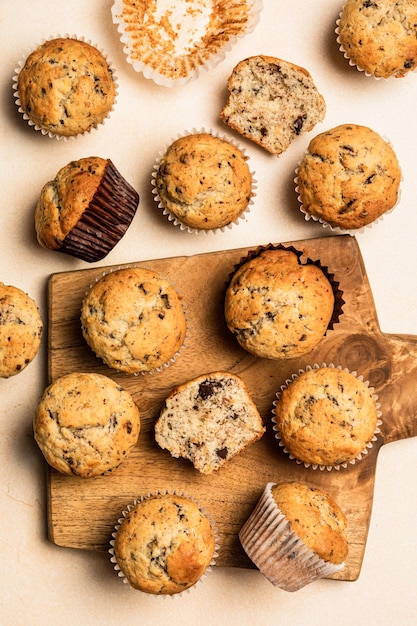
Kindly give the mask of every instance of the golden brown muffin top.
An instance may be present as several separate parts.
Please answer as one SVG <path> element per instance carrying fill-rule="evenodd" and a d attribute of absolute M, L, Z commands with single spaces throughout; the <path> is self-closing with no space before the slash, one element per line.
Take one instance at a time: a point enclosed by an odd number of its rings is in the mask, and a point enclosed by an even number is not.
<path fill-rule="evenodd" d="M 323 560 L 336 564 L 343 563 L 348 553 L 348 545 L 345 533 L 347 519 L 345 515 L 333 499 L 326 493 L 320 489 L 296 482 L 283 483 L 272 486 L 271 491 L 272 496 L 278 507 L 289 522 L 294 533 L 312 550 Z"/>
<path fill-rule="evenodd" d="M 194 501 L 184 496 L 167 494 L 151 496 L 140 502 L 126 515 L 116 533 L 114 545 L 114 553 L 117 563 L 132 587 L 148 593 L 159 594 L 175 594 L 186 590 L 197 582 L 210 564 L 214 555 L 215 545 L 215 534 L 209 519 L 204 515 Z"/>
<path fill-rule="evenodd" d="M 391 76 L 402 77 L 416 68 L 417 60 L 417 0 L 379 0 L 375 2 L 360 0 L 347 0 L 342 12 L 338 28 L 338 38 L 349 59 L 361 69 L 377 77 L 387 78 Z"/>
<path fill-rule="evenodd" d="M 312 350 L 323 337 L 327 329 L 333 313 L 335 300 L 330 282 L 322 270 L 312 263 L 301 264 L 296 253 L 290 250 L 272 249 L 263 251 L 257 256 L 241 265 L 234 274 L 227 289 L 225 300 L 225 314 L 227 325 L 243 348 L 260 357 L 278 359 L 297 357 Z"/>
<path fill-rule="evenodd" d="M 53 180 L 46 183 L 41 191 L 35 212 L 35 225 L 38 242 L 47 249 L 59 249 L 66 237 L 82 217 L 84 212 L 89 206 L 103 177 L 108 160 L 93 156 L 72 161 L 60 169 Z"/>
<path fill-rule="evenodd" d="M 339 465 L 354 460 L 374 437 L 378 418 L 378 409 L 371 389 L 361 380 L 349 372 L 333 367 L 322 367 L 303 372 L 282 391 L 275 407 L 275 420 L 279 436 L 289 453 L 307 464 L 331 466 Z"/>
<path fill-rule="evenodd" d="M 342 124 L 316 136 L 310 143 L 307 151 L 300 164 L 297 175 L 298 192 L 305 212 L 334 226 L 346 229 L 356 229 L 371 223 L 393 207 L 397 202 L 401 177 L 401 170 L 395 153 L 390 144 L 370 128 L 354 124 Z"/>

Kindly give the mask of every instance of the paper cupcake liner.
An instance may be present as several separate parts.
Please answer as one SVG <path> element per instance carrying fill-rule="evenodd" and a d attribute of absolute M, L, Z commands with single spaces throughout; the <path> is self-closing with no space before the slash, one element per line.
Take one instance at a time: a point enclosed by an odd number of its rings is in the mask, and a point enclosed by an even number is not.
<path fill-rule="evenodd" d="M 257 182 L 253 171 L 250 172 L 252 182 L 251 187 L 251 197 L 247 206 L 235 220 L 222 227 L 207 229 L 199 228 L 201 229 L 191 227 L 185 224 L 165 207 L 158 193 L 156 179 L 161 161 L 169 147 L 177 140 L 183 137 L 198 134 L 209 134 L 230 144 L 240 151 L 248 163 L 249 159 L 245 150 L 235 140 L 225 136 L 212 130 L 206 130 L 205 128 L 197 129 L 194 128 L 190 131 L 186 131 L 180 133 L 165 146 L 163 150 L 159 152 L 159 155 L 153 167 L 151 182 L 154 199 L 162 213 L 173 225 L 179 227 L 181 231 L 185 231 L 193 234 L 203 233 L 207 234 L 212 233 L 224 232 L 239 224 L 242 220 L 246 219 L 254 203 L 254 199 L 256 195 Z"/>
<path fill-rule="evenodd" d="M 83 136 L 95 131 L 107 121 L 113 112 L 117 102 L 118 92 L 118 79 L 112 63 L 102 49 L 91 41 L 83 36 L 73 35 L 67 33 L 62 35 L 58 34 L 41 40 L 39 43 L 29 50 L 24 59 L 20 60 L 14 72 L 13 81 L 13 94 L 15 99 L 15 103 L 19 112 L 28 125 L 38 131 L 43 135 L 53 139 L 65 141 Z M 60 135 L 41 127 L 30 118 L 21 106 L 20 95 L 18 89 L 18 77 L 29 55 L 41 45 L 51 40 L 59 38 L 72 39 L 86 43 L 94 47 L 102 54 L 106 61 L 113 78 L 115 89 L 115 96 L 113 105 L 103 120 L 97 125 L 77 134 L 69 136 Z"/>
<path fill-rule="evenodd" d="M 239 538 L 243 548 L 251 560 L 259 570 L 273 585 L 290 592 L 296 591 L 314 581 L 343 569 L 344 563 L 336 565 L 322 559 L 301 540 L 292 530 L 289 522 L 280 510 L 274 500 L 270 490 L 275 483 L 268 483 L 254 510 L 239 532 Z"/>
<path fill-rule="evenodd" d="M 135 189 L 128 183 L 109 159 L 104 172 L 103 178 L 88 207 L 78 222 L 66 237 L 58 251 L 78 258 L 88 262 L 96 262 L 106 257 L 119 242 L 127 231 L 136 213 L 139 202 L 139 196 Z"/>
<path fill-rule="evenodd" d="M 198 77 L 201 72 L 215 68 L 226 56 L 238 39 L 253 31 L 258 22 L 262 7 L 262 0 L 222 0 L 216 3 L 206 0 L 170 0 L 162 5 L 156 0 L 148 3 L 143 17 L 136 8 L 136 3 L 129 0 L 115 0 L 111 10 L 113 22 L 117 27 L 127 62 L 147 79 L 153 80 L 158 86 L 171 87 L 184 84 Z"/>
<path fill-rule="evenodd" d="M 213 530 L 215 543 L 214 552 L 211 561 L 199 579 L 194 584 L 183 591 L 175 594 L 148 594 L 164 598 L 170 597 L 183 596 L 193 591 L 204 582 L 205 578 L 212 572 L 215 565 L 219 549 L 219 540 L 217 528 L 211 517 L 200 504 L 198 500 L 192 496 L 181 491 L 173 490 L 159 490 L 155 492 L 150 492 L 144 496 L 140 496 L 127 506 L 122 512 L 115 526 L 111 536 L 109 552 L 110 556 L 110 560 L 113 565 L 115 571 L 124 584 L 128 585 L 132 590 L 137 591 L 130 583 L 128 579 L 118 564 L 115 554 L 114 546 L 117 532 L 122 522 L 137 505 L 146 500 L 155 496 L 164 495 L 171 495 L 184 497 L 194 502 L 198 507 L 200 511 L 209 521 Z"/>
<path fill-rule="evenodd" d="M 343 296 L 343 291 L 339 288 L 340 283 L 335 279 L 335 275 L 329 271 L 328 267 L 324 265 L 318 260 L 314 260 L 307 258 L 304 264 L 312 264 L 319 268 L 324 274 L 330 283 L 334 297 L 334 306 L 333 313 L 328 325 L 325 335 L 330 331 L 340 322 L 340 318 L 343 314 L 343 307 L 345 303 Z M 264 251 L 269 250 L 283 250 L 290 251 L 297 255 L 300 264 L 303 265 L 301 258 L 304 253 L 296 248 L 292 245 L 278 244 L 274 244 L 270 243 L 256 248 L 248 252 L 234 267 L 230 273 L 225 288 L 226 291 L 236 271 L 247 262 L 255 258 Z"/>
<path fill-rule="evenodd" d="M 400 204 L 401 196 L 401 188 L 399 188 L 396 203 L 373 221 L 356 229 L 347 229 L 337 226 L 331 224 L 323 218 L 311 214 L 304 207 L 298 184 L 298 175 L 301 162 L 300 161 L 295 171 L 295 176 L 294 180 L 295 190 L 299 204 L 299 208 L 306 221 L 310 221 L 311 220 L 320 224 L 323 228 L 327 228 L 335 234 L 355 236 L 364 232 L 370 229 L 383 221 L 384 218 L 393 212 L 396 207 Z M 391 142 L 387 138 L 383 137 L 382 138 L 392 146 Z M 402 172 L 401 174 L 401 182 L 403 179 Z"/>
<path fill-rule="evenodd" d="M 344 9 L 343 7 L 336 22 L 335 35 L 336 33 L 336 41 L 339 46 L 339 50 L 347 61 L 350 66 L 354 68 L 358 71 L 363 73 L 366 77 L 371 78 L 378 81 L 379 80 L 387 81 L 400 76 L 397 74 L 392 74 L 389 76 L 376 76 L 373 72 L 369 71 L 362 67 L 356 62 L 352 60 L 348 53 L 344 47 L 340 39 L 339 28 Z M 404 75 L 417 71 L 417 67 L 413 68 L 410 68 Z"/>
<path fill-rule="evenodd" d="M 369 384 L 369 381 L 365 381 L 362 375 L 358 375 L 356 371 L 351 371 L 341 366 L 337 366 L 332 363 L 328 364 L 324 363 L 320 365 L 316 363 L 312 366 L 308 366 L 304 369 L 299 369 L 297 373 L 292 374 L 291 378 L 286 380 L 284 384 L 281 385 L 280 389 L 276 394 L 276 399 L 273 403 L 272 415 L 273 429 L 275 432 L 275 437 L 283 451 L 293 460 L 298 464 L 311 469 L 315 470 L 319 469 L 321 471 L 325 470 L 329 471 L 336 470 L 345 469 L 350 465 L 354 465 L 369 453 L 380 432 L 380 427 L 382 424 L 380 406 L 377 395 Z M 276 423 L 275 409 L 279 401 L 282 391 L 285 389 L 302 374 L 313 369 L 327 368 L 326 367 L 339 369 L 352 375 L 369 387 L 374 399 L 377 410 L 377 421 L 373 437 L 366 445 L 364 449 L 354 458 L 344 463 L 333 465 L 325 465 L 309 463 L 303 461 L 295 457 L 286 447 L 282 441 L 279 432 L 279 428 Z"/>
<path fill-rule="evenodd" d="M 180 302 L 186 322 L 186 330 L 184 340 L 182 344 L 175 354 L 172 355 L 168 360 L 157 367 L 147 370 L 138 371 L 131 373 L 114 368 L 106 364 L 102 357 L 94 352 L 93 348 L 89 347 L 98 359 L 112 371 L 129 376 L 134 376 L 145 375 L 150 376 L 158 372 L 161 372 L 175 363 L 180 356 L 186 345 L 189 338 L 189 327 L 187 313 L 187 308 L 183 300 L 180 298 Z M 95 279 L 93 283 L 90 283 L 89 287 L 85 293 L 84 298 L 87 296 L 92 287 L 96 284 L 105 276 L 109 274 L 120 270 L 136 268 L 147 269 L 157 273 L 160 277 L 167 281 L 177 294 L 178 297 L 180 297 L 174 283 L 159 272 L 156 271 L 143 265 L 135 264 L 129 264 L 127 265 L 119 266 L 106 269 Z"/>

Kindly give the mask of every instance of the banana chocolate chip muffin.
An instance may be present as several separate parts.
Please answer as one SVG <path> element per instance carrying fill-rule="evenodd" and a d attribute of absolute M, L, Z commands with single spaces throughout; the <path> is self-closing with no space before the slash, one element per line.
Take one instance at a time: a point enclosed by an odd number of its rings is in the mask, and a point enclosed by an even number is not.
<path fill-rule="evenodd" d="M 226 290 L 224 309 L 227 326 L 234 335 L 242 348 L 259 357 L 273 359 L 286 359 L 298 357 L 313 350 L 323 338 L 331 323 L 335 307 L 335 295 L 329 279 L 322 268 L 313 262 L 301 263 L 296 252 L 289 249 L 270 248 L 261 252 L 241 265 L 234 273 Z"/>
<path fill-rule="evenodd" d="M 155 439 L 162 448 L 168 450 L 173 457 L 185 458 L 192 462 L 195 468 L 205 475 L 217 470 L 231 458 L 262 437 L 265 431 L 261 416 L 250 396 L 247 386 L 241 378 L 228 372 L 215 372 L 200 376 L 175 388 L 166 399 L 155 425 Z"/>
<path fill-rule="evenodd" d="M 224 227 L 236 221 L 248 207 L 252 194 L 252 176 L 247 163 L 247 157 L 235 146 L 226 140 L 205 132 L 199 132 L 180 137 L 169 146 L 159 162 L 153 182 L 155 197 L 165 214 L 178 224 L 197 230 L 211 230 Z"/>
<path fill-rule="evenodd" d="M 39 351 L 43 330 L 43 324 L 39 310 L 34 300 L 26 293 L 14 285 L 6 285 L 0 282 L 0 378 L 8 378 L 22 372 L 32 361 Z"/>
<path fill-rule="evenodd" d="M 372 223 L 394 207 L 398 201 L 401 178 L 401 172 L 397 157 L 390 143 L 370 128 L 355 124 L 342 124 L 318 135 L 312 139 L 298 169 L 296 183 L 302 210 L 307 216 L 320 221 L 324 224 L 347 230 L 355 230 Z"/>
<path fill-rule="evenodd" d="M 93 156 L 72 161 L 60 169 L 53 180 L 46 183 L 42 188 L 35 212 L 35 228 L 39 244 L 46 249 L 62 252 L 89 262 L 95 262 L 102 259 L 112 250 L 125 234 L 135 215 L 139 202 L 139 195 L 120 173 L 110 159 Z"/>
<path fill-rule="evenodd" d="M 116 468 L 126 459 L 138 440 L 140 429 L 140 418 L 139 411 L 131 395 L 111 379 L 100 374 L 82 373 L 63 375 L 46 388 L 36 410 L 33 422 L 34 437 L 47 462 L 60 473 L 85 478 L 96 477 Z"/>
<path fill-rule="evenodd" d="M 212 563 L 215 555 L 215 532 L 209 519 L 192 499 L 183 495 L 169 494 L 156 494 L 142 499 L 128 508 L 115 531 L 111 543 L 112 562 L 132 588 L 151 594 L 168 595 L 178 594 L 190 588 L 198 582 Z"/>
<path fill-rule="evenodd" d="M 371 75 L 377 78 L 403 77 L 416 68 L 417 60 L 417 0 L 347 0 L 337 23 L 337 40 L 346 58 L 360 70 L 364 70 L 367 75 Z"/>
<path fill-rule="evenodd" d="M 349 549 L 346 533 L 347 520 L 345 514 L 329 494 L 322 490 L 299 482 L 284 482 L 279 484 L 268 483 L 254 510 L 240 531 L 239 536 L 242 545 L 249 557 L 262 573 L 272 584 L 290 592 L 294 592 L 318 579 L 331 575 L 343 568 Z"/>
<path fill-rule="evenodd" d="M 312 130 L 316 124 L 324 119 L 326 107 L 324 98 L 318 91 L 309 72 L 305 69 L 282 59 L 263 55 L 256 55 L 240 61 L 233 70 L 228 81 L 229 98 L 220 115 L 221 119 L 233 129 L 269 152 L 278 155 L 285 151 L 297 137 Z"/>
<path fill-rule="evenodd" d="M 293 458 L 307 465 L 331 468 L 356 462 L 367 452 L 379 429 L 379 410 L 373 390 L 362 380 L 353 374 L 340 368 L 328 366 L 307 369 L 287 383 L 277 395 L 274 410 L 274 417 L 276 436 L 280 443 Z"/>
<path fill-rule="evenodd" d="M 32 125 L 51 136 L 64 137 L 76 136 L 97 127 L 109 114 L 115 102 L 116 86 L 113 72 L 103 54 L 94 46 L 80 39 L 65 37 L 59 37 L 41 43 L 27 58 L 17 76 L 16 93 L 21 110 Z"/>
<path fill-rule="evenodd" d="M 186 332 L 186 320 L 180 298 L 170 283 L 156 272 L 139 267 L 118 269 L 102 276 L 90 289 L 83 300 L 81 312 L 81 325 L 83 337 L 94 353 L 113 369 L 131 374 L 151 371 L 166 365 L 176 356 L 183 344 Z"/>

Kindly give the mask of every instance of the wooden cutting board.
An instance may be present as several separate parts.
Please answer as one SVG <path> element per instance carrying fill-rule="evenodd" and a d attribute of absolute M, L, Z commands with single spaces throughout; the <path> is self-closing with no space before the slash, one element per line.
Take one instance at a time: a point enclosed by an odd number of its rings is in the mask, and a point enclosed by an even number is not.
<path fill-rule="evenodd" d="M 79 319 L 81 302 L 90 284 L 110 268 L 94 268 L 51 275 L 48 286 L 49 314 L 48 364 L 50 381 L 75 370 L 103 373 L 113 378 L 132 394 L 141 412 L 141 432 L 138 444 L 129 459 L 111 475 L 94 479 L 68 478 L 47 467 L 48 501 L 48 528 L 50 540 L 61 546 L 103 551 L 108 549 L 111 533 L 121 511 L 138 496 L 160 490 L 178 490 L 196 498 L 216 523 L 220 544 L 217 566 L 253 567 L 239 543 L 238 532 L 253 508 L 266 483 L 295 479 L 323 488 L 333 496 L 347 515 L 350 548 L 345 569 L 331 577 L 343 580 L 355 580 L 359 576 L 370 522 L 378 450 L 383 444 L 417 435 L 417 337 L 384 334 L 380 332 L 372 294 L 356 239 L 348 236 L 330 237 L 286 243 L 295 247 L 313 260 L 320 260 L 339 281 L 345 303 L 340 321 L 313 352 L 303 358 L 284 361 L 257 359 L 239 347 L 225 325 L 223 313 L 223 296 L 226 282 L 234 266 L 251 248 L 136 263 L 158 271 L 172 283 L 183 298 L 188 317 L 188 336 L 181 354 L 174 364 L 152 375 L 129 376 L 112 371 L 94 356 L 82 338 Z M 291 460 L 278 447 L 271 424 L 271 410 L 276 391 L 290 375 L 309 364 L 324 363 L 344 366 L 363 375 L 375 389 L 381 405 L 383 423 L 381 433 L 370 452 L 357 464 L 329 472 L 305 468 Z M 188 461 L 175 459 L 156 445 L 153 433 L 153 424 L 164 399 L 173 386 L 193 377 L 217 370 L 227 370 L 242 376 L 268 427 L 262 439 L 231 460 L 213 476 L 201 476 Z"/>

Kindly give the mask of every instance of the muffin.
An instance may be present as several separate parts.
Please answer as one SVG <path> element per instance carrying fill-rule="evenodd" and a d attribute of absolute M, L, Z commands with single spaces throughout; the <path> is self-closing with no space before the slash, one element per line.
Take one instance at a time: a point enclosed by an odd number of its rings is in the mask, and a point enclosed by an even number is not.
<path fill-rule="evenodd" d="M 313 350 L 323 338 L 331 323 L 335 309 L 335 294 L 331 283 L 323 268 L 313 262 L 301 263 L 298 254 L 290 249 L 271 248 L 264 250 L 238 267 L 233 274 L 226 291 L 224 306 L 225 319 L 229 330 L 233 333 L 241 347 L 258 357 L 272 359 L 287 359 L 299 357 Z"/>
<path fill-rule="evenodd" d="M 258 55 L 243 60 L 236 65 L 229 78 L 228 85 L 229 97 L 220 115 L 221 119 L 233 129 L 271 153 L 278 155 L 285 151 L 297 137 L 312 130 L 315 125 L 324 119 L 326 108 L 324 98 L 318 91 L 309 72 L 305 69 L 287 61 L 270 56 Z"/>
<path fill-rule="evenodd" d="M 342 51 L 351 64 L 376 78 L 403 77 L 409 72 L 416 68 L 417 58 L 417 0 L 380 0 L 374 2 L 359 0 L 347 0 L 337 23 L 337 39 Z"/>
<path fill-rule="evenodd" d="M 272 584 L 290 592 L 294 592 L 318 579 L 331 575 L 343 568 L 349 549 L 345 531 L 347 522 L 346 516 L 330 495 L 320 489 L 296 482 L 284 482 L 280 484 L 268 483 L 255 509 L 239 532 L 240 541 L 246 553 L 260 571 Z"/>
<path fill-rule="evenodd" d="M 46 388 L 37 407 L 33 422 L 34 437 L 48 464 L 63 474 L 89 478 L 96 477 L 116 468 L 126 459 L 138 440 L 140 429 L 140 418 L 139 411 L 130 394 L 109 378 L 100 374 L 86 373 L 70 373 L 59 378 Z"/>
<path fill-rule="evenodd" d="M 252 194 L 252 177 L 247 162 L 247 157 L 235 146 L 226 140 L 205 132 L 199 132 L 180 137 L 169 146 L 159 162 L 153 179 L 155 199 L 173 221 L 190 229 L 207 230 L 222 228 L 237 220 L 248 207 Z"/>
<path fill-rule="evenodd" d="M 372 223 L 394 207 L 398 200 L 401 177 L 401 170 L 395 153 L 391 145 L 370 128 L 354 124 L 343 124 L 314 137 L 310 143 L 308 149 L 299 166 L 296 181 L 298 195 L 304 213 L 326 225 L 347 230 L 356 230 Z"/>
<path fill-rule="evenodd" d="M 155 424 L 155 438 L 160 447 L 169 451 L 172 456 L 188 459 L 199 472 L 209 474 L 217 470 L 233 457 L 254 442 L 260 439 L 265 431 L 261 416 L 251 398 L 246 385 L 241 378 L 228 372 L 215 372 L 210 374 L 200 376 L 174 388 L 167 398 Z"/>
<path fill-rule="evenodd" d="M 116 270 L 104 275 L 90 289 L 83 300 L 81 312 L 81 325 L 83 337 L 94 353 L 104 361 L 110 368 L 130 374 L 152 371 L 166 365 L 176 356 L 183 344 L 186 332 L 186 320 L 179 296 L 169 282 L 153 270 L 137 267 Z"/>
<path fill-rule="evenodd" d="M 45 134 L 58 137 L 71 137 L 87 132 L 101 124 L 113 108 L 116 95 L 116 85 L 113 72 L 103 54 L 94 46 L 80 39 L 65 37 L 59 37 L 44 42 L 29 55 L 17 75 L 16 92 L 21 111 L 30 123 Z"/>
<path fill-rule="evenodd" d="M 6 285 L 0 282 L 0 378 L 9 378 L 23 371 L 32 361 L 38 353 L 42 337 L 43 325 L 39 310 L 33 299 L 20 289 L 12 285 Z"/>
<path fill-rule="evenodd" d="M 346 370 L 330 366 L 307 368 L 281 388 L 274 406 L 274 427 L 281 445 L 292 457 L 308 466 L 331 469 L 353 463 L 367 453 L 379 429 L 379 407 L 372 389 L 361 379 Z"/>
<path fill-rule="evenodd" d="M 199 0 L 165 0 L 164 2 L 139 0 L 115 0 L 112 6 L 113 21 L 117 26 L 127 60 L 137 72 L 142 72 L 145 77 L 160 85 L 167 87 L 182 85 L 195 78 L 203 71 L 212 69 L 225 58 L 225 54 L 237 40 L 253 30 L 259 20 L 259 14 L 262 8 L 262 0 L 218 0 L 214 2 L 203 2 Z"/>
<path fill-rule="evenodd" d="M 35 212 L 35 226 L 38 242 L 42 247 L 67 254 L 89 262 L 99 261 L 110 252 L 125 234 L 136 212 L 139 202 L 139 195 L 117 170 L 111 160 L 98 157 L 88 157 L 72 161 L 60 169 L 53 180 L 46 183 L 42 188 Z"/>
<path fill-rule="evenodd" d="M 215 532 L 209 519 L 200 509 L 196 502 L 186 496 L 167 493 L 152 495 L 137 502 L 123 513 L 124 517 L 120 519 L 111 543 L 112 561 L 126 582 L 133 588 L 147 593 L 171 595 L 181 593 L 196 584 L 212 563 L 215 555 Z"/>

